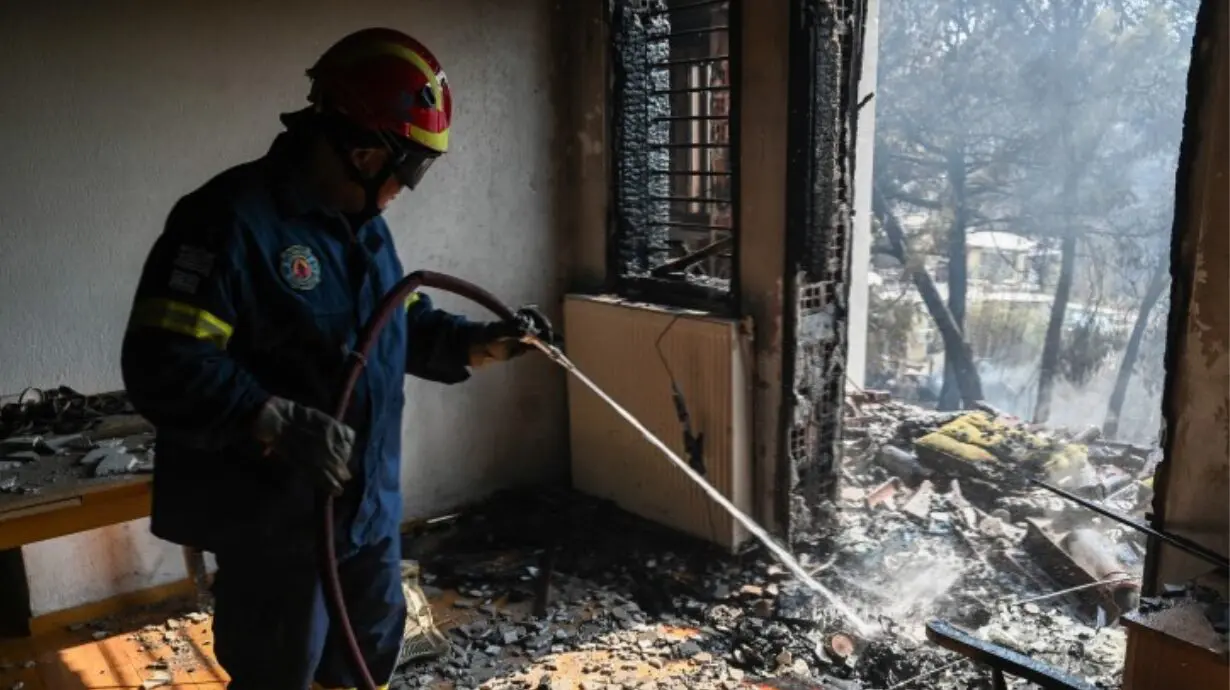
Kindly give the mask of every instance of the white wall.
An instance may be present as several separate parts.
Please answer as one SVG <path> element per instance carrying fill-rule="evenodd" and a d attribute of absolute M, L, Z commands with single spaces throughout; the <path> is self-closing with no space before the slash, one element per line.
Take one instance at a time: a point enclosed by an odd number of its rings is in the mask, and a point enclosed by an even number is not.
<path fill-rule="evenodd" d="M 330 43 L 352 29 L 381 24 L 402 28 L 427 43 L 442 61 L 454 88 L 456 118 L 452 151 L 413 194 L 406 194 L 388 214 L 406 269 L 432 268 L 477 280 L 512 303 L 535 301 L 555 307 L 558 281 L 551 40 L 552 3 L 547 0 L 397 0 L 362 2 L 92 2 L 55 1 L 0 4 L 0 255 L 0 393 L 63 384 L 88 392 L 120 388 L 118 353 L 130 299 L 146 253 L 173 202 L 223 168 L 261 155 L 279 129 L 277 114 L 302 106 L 308 85 L 303 72 Z M 509 484 L 532 482 L 565 471 L 563 378 L 545 362 L 526 360 L 452 388 L 410 382 L 403 471 L 407 518 L 451 508 Z M 36 614 L 184 577 L 180 551 L 149 536 L 144 521 L 26 547 Z M 460 309 L 460 301 L 441 296 L 443 305 Z"/>
<path fill-rule="evenodd" d="M 872 236 L 871 228 L 876 98 L 879 34 L 878 18 L 879 0 L 868 0 L 865 6 L 866 16 L 863 43 L 863 59 L 858 91 L 859 102 L 872 96 L 858 113 L 854 179 L 854 214 L 852 224 L 851 260 L 848 329 L 847 373 L 848 381 L 859 387 L 865 386 L 869 295 L 868 279 L 870 268 Z"/>

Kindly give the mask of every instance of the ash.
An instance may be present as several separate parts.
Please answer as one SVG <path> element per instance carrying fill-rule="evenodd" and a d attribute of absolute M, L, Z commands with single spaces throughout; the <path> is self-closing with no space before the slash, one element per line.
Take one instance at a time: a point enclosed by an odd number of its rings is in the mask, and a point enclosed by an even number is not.
<path fill-rule="evenodd" d="M 447 611 L 435 621 L 448 637 L 448 650 L 436 658 L 412 662 L 400 669 L 393 688 L 731 689 L 755 682 L 765 687 L 852 690 L 911 688 L 990 688 L 988 673 L 926 639 L 926 622 L 942 618 L 1004 648 L 1019 651 L 1093 686 L 1118 688 L 1126 640 L 1117 618 L 1136 605 L 1144 542 L 1139 536 L 1024 482 L 1027 477 L 1043 478 L 1137 516 L 1152 496 L 1147 481 L 1158 458 L 1152 450 L 1099 441 L 1092 432 L 1032 428 L 992 411 L 939 415 L 868 392 L 849 400 L 841 491 L 827 504 L 808 508 L 813 527 L 791 545 L 809 572 L 878 628 L 870 635 L 856 636 L 831 607 L 756 548 L 733 557 L 624 513 L 612 505 L 562 490 L 498 496 L 485 506 L 407 538 L 406 554 L 420 562 L 425 594 Z M 550 573 L 550 598 L 541 599 L 544 571 Z"/>

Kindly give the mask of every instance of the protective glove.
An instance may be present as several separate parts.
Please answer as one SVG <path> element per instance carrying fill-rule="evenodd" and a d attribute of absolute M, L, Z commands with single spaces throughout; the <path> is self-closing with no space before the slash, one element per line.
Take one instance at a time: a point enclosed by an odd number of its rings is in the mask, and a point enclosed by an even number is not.
<path fill-rule="evenodd" d="M 255 437 L 266 446 L 266 455 L 274 455 L 307 469 L 312 475 L 315 482 L 335 496 L 342 493 L 345 484 L 351 477 L 348 465 L 353 449 L 356 434 L 349 426 L 318 410 L 276 396 L 269 399 L 259 413 L 255 426 Z"/>
<path fill-rule="evenodd" d="M 527 337 L 533 336 L 547 343 L 553 343 L 555 339 L 551 323 L 535 306 L 527 305 L 517 310 L 513 320 L 486 323 L 482 325 L 473 336 L 469 345 L 470 367 L 478 367 L 492 361 L 507 361 L 521 355 L 533 347 L 522 340 Z"/>

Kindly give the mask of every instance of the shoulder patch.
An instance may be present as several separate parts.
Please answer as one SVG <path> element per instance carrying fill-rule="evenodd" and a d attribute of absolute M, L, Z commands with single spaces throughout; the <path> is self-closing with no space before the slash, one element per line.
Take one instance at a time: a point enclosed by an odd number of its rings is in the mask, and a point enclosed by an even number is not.
<path fill-rule="evenodd" d="M 283 250 L 281 255 L 280 268 L 282 277 L 292 289 L 303 291 L 314 289 L 320 282 L 320 264 L 318 259 L 310 248 L 302 245 L 293 245 Z"/>
<path fill-rule="evenodd" d="M 173 263 L 175 267 L 206 277 L 211 274 L 215 259 L 215 254 L 200 247 L 184 244 L 179 247 Z"/>

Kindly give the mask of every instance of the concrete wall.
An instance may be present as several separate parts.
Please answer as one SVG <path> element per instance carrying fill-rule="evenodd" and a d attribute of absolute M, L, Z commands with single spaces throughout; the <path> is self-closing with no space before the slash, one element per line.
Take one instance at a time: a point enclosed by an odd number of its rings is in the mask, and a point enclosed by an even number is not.
<path fill-rule="evenodd" d="M 1175 245 L 1172 254 L 1172 291 L 1170 335 L 1163 409 L 1167 424 L 1166 459 L 1157 478 L 1156 522 L 1221 554 L 1230 555 L 1230 513 L 1227 509 L 1227 496 L 1230 491 L 1230 265 L 1230 203 L 1225 192 L 1230 174 L 1230 137 L 1225 126 L 1230 114 L 1230 13 L 1225 2 L 1204 1 L 1198 17 L 1176 191 Z M 1151 584 L 1176 583 L 1208 571 L 1212 566 L 1159 543 L 1153 552 Z"/>
<path fill-rule="evenodd" d="M 121 387 L 118 352 L 130 300 L 143 260 L 173 202 L 220 170 L 262 154 L 279 128 L 277 114 L 303 105 L 307 86 L 304 70 L 331 42 L 350 30 L 381 23 L 404 29 L 428 43 L 442 60 L 455 90 L 454 149 L 414 194 L 405 195 L 388 214 L 406 269 L 431 268 L 478 280 L 510 302 L 537 301 L 557 311 L 557 186 L 554 119 L 553 4 L 547 0 L 397 0 L 361 2 L 116 2 L 8 2 L 0 11 L 0 236 L 0 392 L 65 384 L 88 393 Z M 565 471 L 563 379 L 548 363 L 527 359 L 453 389 L 409 382 L 403 474 L 407 518 L 453 507 L 510 484 L 530 482 Z M 183 577 L 180 552 L 151 538 L 142 522 L 27 547 L 35 614 Z M 446 307 L 462 307 L 454 298 L 439 298 Z"/>

